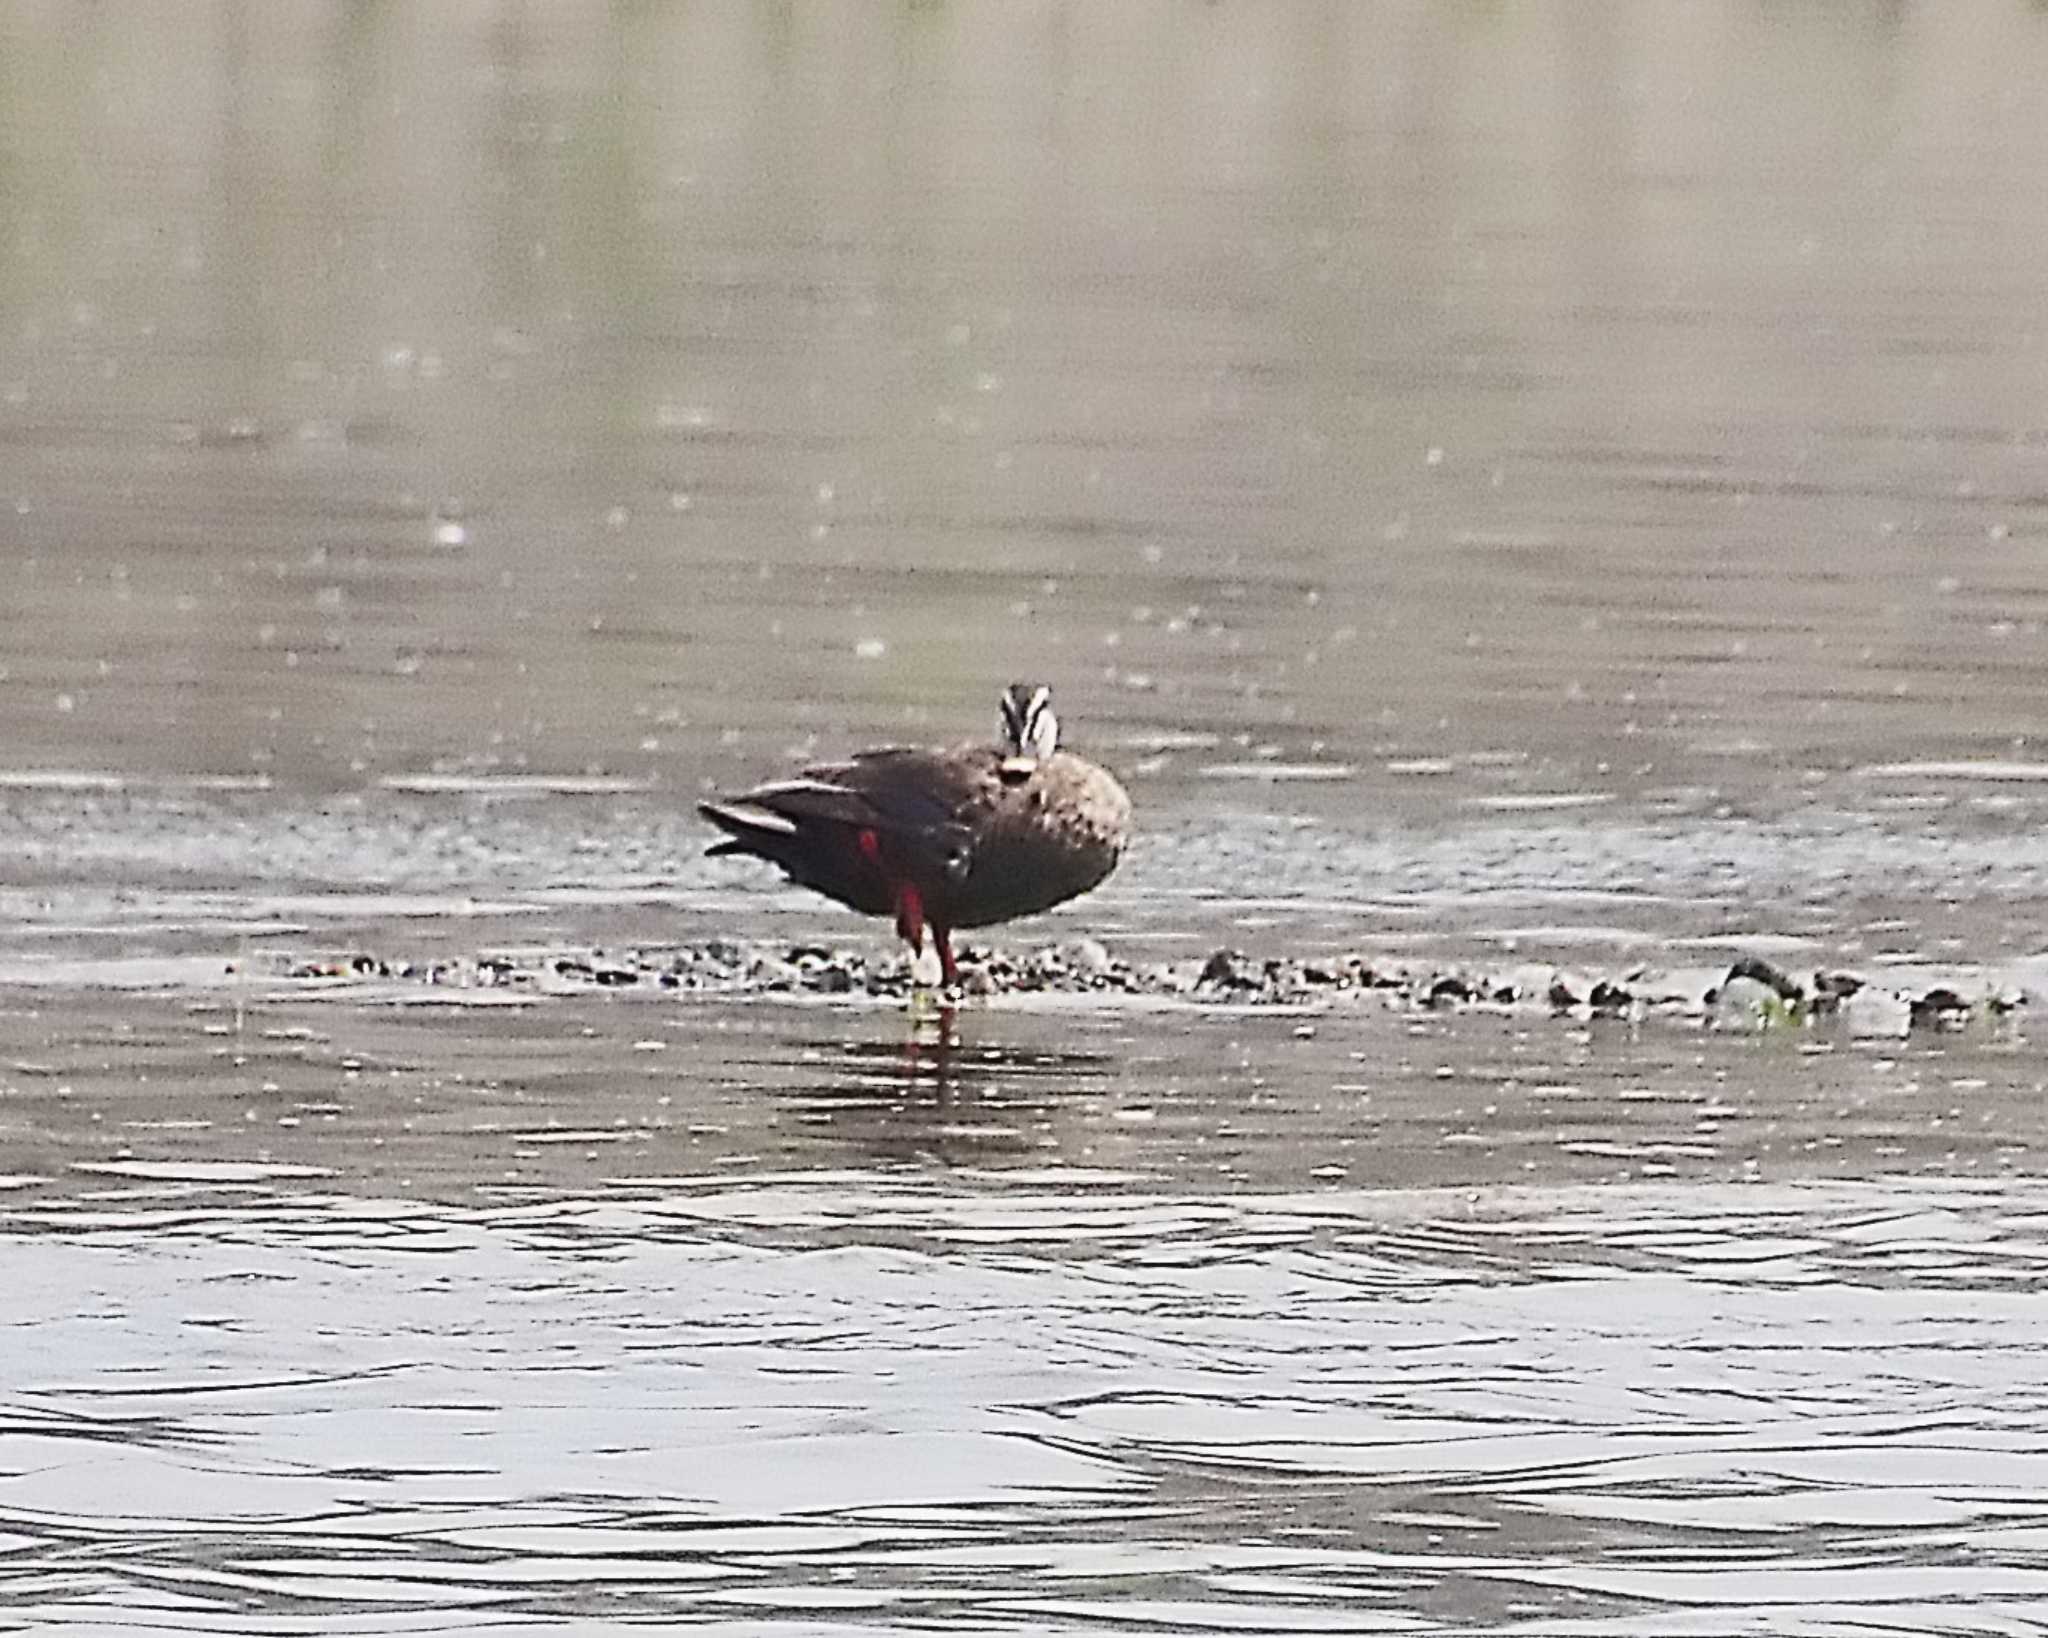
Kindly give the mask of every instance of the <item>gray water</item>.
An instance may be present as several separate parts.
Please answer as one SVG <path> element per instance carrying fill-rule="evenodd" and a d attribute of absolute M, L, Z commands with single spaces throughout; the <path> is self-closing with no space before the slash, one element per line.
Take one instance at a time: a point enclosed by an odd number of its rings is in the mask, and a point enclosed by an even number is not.
<path fill-rule="evenodd" d="M 1128 958 L 1342 952 L 1492 970 L 1713 970 L 1743 951 L 1895 984 L 2048 995 L 2044 700 L 2048 19 L 2027 5 L 387 6 L 0 6 L 0 860 L 0 1623 L 128 1633 L 531 1630 L 2007 1634 L 2048 1630 L 2043 1072 L 2030 1011 L 1957 1031 L 1713 1028 L 1717 1021 L 1003 996 L 963 1009 L 951 1037 L 885 1003 L 421 984 L 352 968 L 736 939 L 883 948 L 887 933 L 701 851 L 691 799 L 857 743 L 986 732 L 1002 682 L 1049 678 L 1073 742 L 1118 768 L 1141 815 L 1131 859 L 1097 895 L 988 940 L 1015 949 L 1086 933 Z"/>

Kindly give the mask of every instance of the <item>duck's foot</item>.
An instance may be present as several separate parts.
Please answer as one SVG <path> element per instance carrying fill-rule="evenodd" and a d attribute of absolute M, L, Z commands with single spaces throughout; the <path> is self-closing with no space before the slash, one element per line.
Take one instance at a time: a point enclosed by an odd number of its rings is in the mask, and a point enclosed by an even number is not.
<path fill-rule="evenodd" d="M 940 955 L 931 942 L 925 942 L 916 952 L 911 962 L 910 977 L 913 995 L 942 993 L 950 988 Z"/>

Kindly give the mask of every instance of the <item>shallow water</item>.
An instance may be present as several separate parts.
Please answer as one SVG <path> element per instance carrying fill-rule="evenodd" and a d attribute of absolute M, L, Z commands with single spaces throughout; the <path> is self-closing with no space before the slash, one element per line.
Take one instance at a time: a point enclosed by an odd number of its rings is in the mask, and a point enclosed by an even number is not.
<path fill-rule="evenodd" d="M 0 1619 L 26 1630 L 509 1632 L 680 1624 L 715 1631 L 2013 1634 L 2048 1629 L 2042 1123 L 2044 590 L 2048 431 L 2040 384 L 2048 20 L 2028 6 L 1639 6 L 186 7 L 147 16 L 0 2 L 0 859 Z M 1743 1020 L 1002 995 L 962 1010 L 950 1040 L 889 1002 L 409 982 L 352 955 L 421 967 L 731 940 L 882 948 L 885 933 L 701 851 L 690 798 L 855 743 L 980 732 L 1012 675 L 1051 679 L 1073 740 L 1127 777 L 1142 823 L 1130 860 L 1100 893 L 992 945 L 1091 935 L 1127 959 L 1327 955 L 1487 970 L 1718 972 L 1736 955 L 2033 1000 L 1965 1030 L 1723 1027 Z"/>
<path fill-rule="evenodd" d="M 685 1619 L 744 1630 L 986 1629 L 1701 1631 L 2026 1631 L 2042 1582 L 2041 1083 L 2032 1054 L 1956 1043 L 1806 1055 L 1795 1042 L 1386 1016 L 1300 1036 L 1266 1018 L 1153 1019 L 992 1009 L 952 1052 L 910 1045 L 893 1009 L 554 999 L 515 1009 L 379 1009 L 328 1000 L 155 1009 L 103 997 L 8 1075 L 8 1439 L 6 1599 L 26 1624 L 85 1618 L 158 1630 L 452 1630 Z M 52 1023 L 11 1009 L 10 1039 Z"/>

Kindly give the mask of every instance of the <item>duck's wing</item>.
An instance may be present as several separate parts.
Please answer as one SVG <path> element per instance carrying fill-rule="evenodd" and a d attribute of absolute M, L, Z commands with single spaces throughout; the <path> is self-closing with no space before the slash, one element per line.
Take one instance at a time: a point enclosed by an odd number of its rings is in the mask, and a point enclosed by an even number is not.
<path fill-rule="evenodd" d="M 815 765 L 788 779 L 769 782 L 734 798 L 699 805 L 702 812 L 741 843 L 795 840 L 803 836 L 842 827 L 853 832 L 872 831 L 895 853 L 952 876 L 966 873 L 975 834 L 1002 789 L 995 751 L 886 748 L 861 753 L 843 762 Z"/>

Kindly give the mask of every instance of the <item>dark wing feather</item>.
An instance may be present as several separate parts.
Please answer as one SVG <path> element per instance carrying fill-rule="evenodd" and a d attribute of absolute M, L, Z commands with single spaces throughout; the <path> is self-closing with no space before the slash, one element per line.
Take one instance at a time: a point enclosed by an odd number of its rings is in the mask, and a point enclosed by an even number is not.
<path fill-rule="evenodd" d="M 924 867 L 958 879 L 967 873 L 975 833 L 1000 788 L 997 753 L 898 747 L 862 752 L 844 762 L 809 766 L 794 778 L 772 782 L 701 810 L 730 831 L 743 827 L 765 843 L 772 838 L 796 845 L 803 832 L 833 827 L 875 831 Z M 774 847 L 777 857 L 788 849 Z"/>
<path fill-rule="evenodd" d="M 863 817 L 859 822 L 894 840 L 930 867 L 958 877 L 966 874 L 976 829 L 988 810 L 992 756 L 911 748 L 890 748 L 857 754 L 846 762 L 809 770 L 810 776 L 851 793 Z"/>
<path fill-rule="evenodd" d="M 976 821 L 988 802 L 991 759 L 962 753 L 900 748 L 860 753 L 846 762 L 813 771 L 829 781 L 857 792 L 877 825 L 898 832 L 943 831 Z"/>

